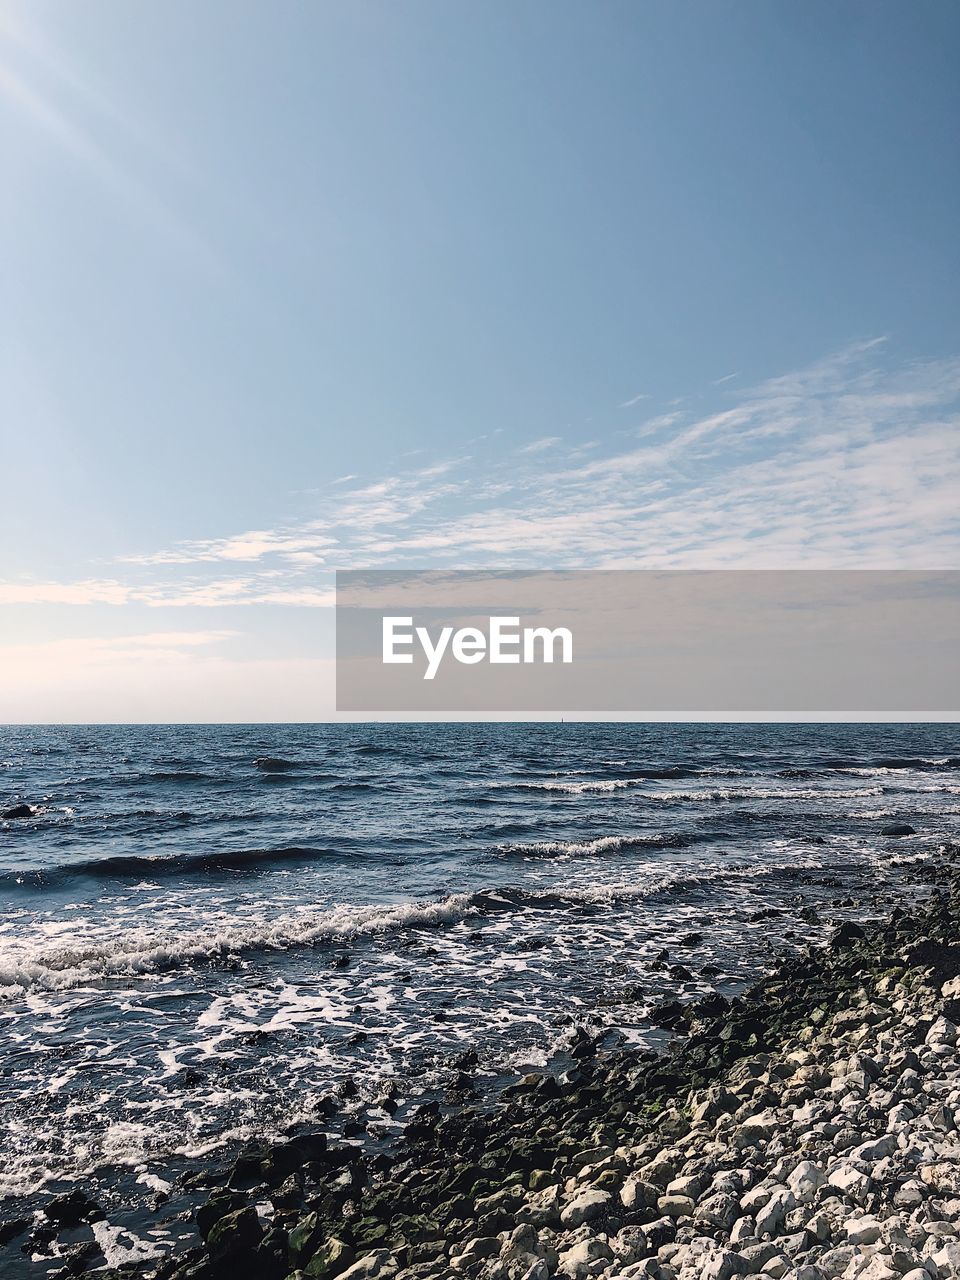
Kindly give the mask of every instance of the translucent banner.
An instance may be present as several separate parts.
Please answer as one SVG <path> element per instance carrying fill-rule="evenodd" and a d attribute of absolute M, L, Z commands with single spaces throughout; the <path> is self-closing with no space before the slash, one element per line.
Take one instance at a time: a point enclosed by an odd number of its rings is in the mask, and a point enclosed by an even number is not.
<path fill-rule="evenodd" d="M 391 713 L 576 713 L 651 715 L 820 715 L 948 717 L 960 712 L 960 572 L 870 571 L 357 571 L 337 573 L 337 708 L 342 712 Z"/>

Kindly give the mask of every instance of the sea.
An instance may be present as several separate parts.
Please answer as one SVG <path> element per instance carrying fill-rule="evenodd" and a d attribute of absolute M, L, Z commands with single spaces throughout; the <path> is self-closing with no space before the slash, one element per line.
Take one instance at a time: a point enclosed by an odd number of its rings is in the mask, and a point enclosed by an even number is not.
<path fill-rule="evenodd" d="M 562 1069 L 576 1037 L 587 1031 L 607 1047 L 660 1048 L 671 1033 L 656 1022 L 663 1001 L 739 993 L 781 950 L 820 942 L 838 921 L 874 917 L 923 890 L 917 862 L 960 835 L 960 725 L 794 724 L 407 724 L 0 727 L 0 811 L 28 803 L 33 816 L 0 820 L 0 1220 L 40 1214 L 51 1197 L 80 1186 L 108 1215 L 95 1231 L 106 1262 L 143 1261 L 183 1245 L 198 1192 L 183 1189 L 186 1174 L 232 1158 L 246 1143 L 321 1124 L 340 1140 L 389 1149 L 401 1133 L 407 1108 L 431 1097 L 447 1104 L 471 1061 L 469 1088 L 479 1102 L 525 1072 Z M 45 1274 L 64 1260 L 16 1237 L 0 1251 L 2 1274 Z M 883 834 L 894 823 L 914 834 Z"/>

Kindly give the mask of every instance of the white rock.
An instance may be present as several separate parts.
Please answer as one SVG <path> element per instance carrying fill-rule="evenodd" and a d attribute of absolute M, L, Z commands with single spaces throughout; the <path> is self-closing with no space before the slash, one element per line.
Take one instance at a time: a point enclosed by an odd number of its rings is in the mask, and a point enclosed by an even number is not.
<path fill-rule="evenodd" d="M 817 1164 L 806 1159 L 800 1163 L 787 1178 L 787 1184 L 797 1199 L 803 1202 L 808 1202 L 814 1199 L 817 1191 L 827 1181 L 826 1176 Z"/>
<path fill-rule="evenodd" d="M 870 1186 L 870 1179 L 868 1175 L 852 1164 L 843 1163 L 829 1173 L 829 1184 L 858 1203 L 862 1202 L 865 1198 Z"/>
<path fill-rule="evenodd" d="M 932 1046 L 942 1045 L 953 1046 L 957 1044 L 958 1031 L 956 1026 L 946 1018 L 941 1016 L 931 1026 L 925 1038 L 925 1043 Z"/>
<path fill-rule="evenodd" d="M 860 1266 L 861 1259 L 854 1259 L 845 1275 L 849 1274 L 859 1280 L 900 1280 L 899 1273 L 884 1258 L 877 1256 L 868 1260 L 865 1265 Z M 850 1270 L 856 1265 L 857 1270 Z"/>
<path fill-rule="evenodd" d="M 942 1243 L 930 1256 L 931 1260 L 935 1263 L 942 1277 L 954 1277 L 960 1275 L 960 1241 L 950 1240 Z"/>
<path fill-rule="evenodd" d="M 756 1229 L 758 1236 L 768 1235 L 773 1236 L 781 1234 L 785 1225 L 785 1219 L 787 1212 L 796 1206 L 796 1199 L 792 1191 L 787 1188 L 775 1193 L 768 1202 L 756 1215 Z"/>
<path fill-rule="evenodd" d="M 844 1225 L 847 1237 L 850 1243 L 857 1246 L 875 1244 L 881 1237 L 881 1223 L 874 1215 L 864 1215 L 860 1217 L 848 1219 Z"/>
<path fill-rule="evenodd" d="M 397 1262 L 389 1250 L 376 1250 L 371 1253 L 367 1254 L 342 1273 L 339 1280 L 367 1280 L 371 1277 L 384 1277 L 395 1274 Z"/>
<path fill-rule="evenodd" d="M 593 1273 L 593 1264 L 611 1260 L 613 1255 L 607 1245 L 595 1238 L 589 1238 L 576 1244 L 559 1255 L 559 1273 L 574 1280 L 582 1280 Z"/>
<path fill-rule="evenodd" d="M 868 1141 L 861 1144 L 848 1153 L 850 1159 L 862 1161 L 869 1164 L 874 1163 L 892 1154 L 897 1148 L 896 1136 L 892 1134 L 886 1134 L 881 1138 Z"/>
<path fill-rule="evenodd" d="M 593 1220 L 603 1215 L 607 1212 L 611 1202 L 609 1193 L 594 1189 L 583 1192 L 570 1201 L 561 1212 L 560 1217 L 562 1224 L 569 1228 L 576 1228 L 582 1224 Z"/>

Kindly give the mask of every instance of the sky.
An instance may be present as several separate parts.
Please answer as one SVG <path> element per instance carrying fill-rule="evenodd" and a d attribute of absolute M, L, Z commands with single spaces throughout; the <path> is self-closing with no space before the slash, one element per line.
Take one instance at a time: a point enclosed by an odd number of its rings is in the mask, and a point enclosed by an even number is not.
<path fill-rule="evenodd" d="M 313 720 L 333 715 L 333 571 L 338 568 L 960 568 L 960 155 L 960 9 L 951 1 L 596 0 L 333 2 L 0 0 L 0 459 L 0 721 Z"/>

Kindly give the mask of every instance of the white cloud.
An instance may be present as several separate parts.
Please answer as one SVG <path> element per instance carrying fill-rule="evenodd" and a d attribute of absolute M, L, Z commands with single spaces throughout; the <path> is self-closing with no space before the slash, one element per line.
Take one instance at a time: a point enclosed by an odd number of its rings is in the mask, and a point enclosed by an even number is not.
<path fill-rule="evenodd" d="M 546 436 L 538 439 L 520 448 L 518 452 L 522 454 L 533 454 L 542 452 L 551 449 L 561 443 L 561 438 L 554 436 Z"/>
<path fill-rule="evenodd" d="M 130 587 L 114 580 L 85 579 L 70 583 L 31 580 L 0 582 L 0 605 L 35 604 L 124 604 L 130 600 Z"/>
<path fill-rule="evenodd" d="M 262 527 L 127 557 L 124 576 L 68 582 L 10 582 L 0 585 L 0 603 L 146 604 L 153 607 L 263 605 L 324 608 L 333 604 L 332 567 L 454 567 L 954 567 L 960 555 L 960 447 L 960 358 L 892 365 L 880 341 L 872 339 L 744 391 L 733 405 L 700 415 L 678 408 L 647 421 L 629 447 L 584 455 L 583 444 L 548 437 L 484 463 L 461 457 L 318 496 L 312 518 L 277 529 Z"/>

